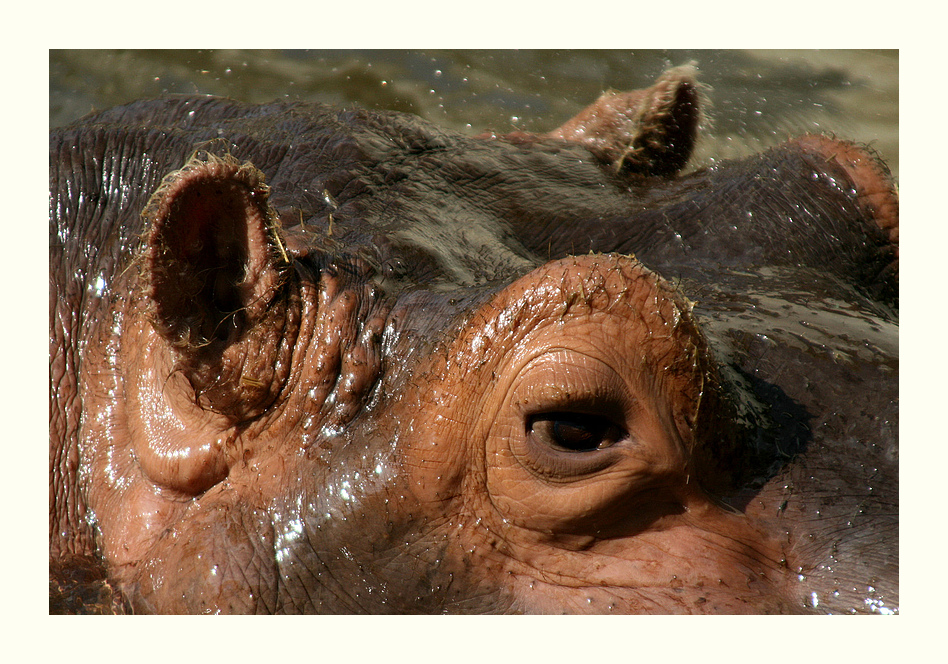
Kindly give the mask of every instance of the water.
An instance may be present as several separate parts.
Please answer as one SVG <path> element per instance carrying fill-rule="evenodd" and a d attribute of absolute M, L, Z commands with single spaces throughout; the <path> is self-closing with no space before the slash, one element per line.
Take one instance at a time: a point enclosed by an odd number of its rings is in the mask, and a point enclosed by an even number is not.
<path fill-rule="evenodd" d="M 249 51 L 227 50 L 183 51 L 82 51 L 50 51 L 49 126 L 60 126 L 94 110 L 168 92 L 214 94 L 258 103 L 284 98 L 366 106 L 414 113 L 457 131 L 473 135 L 487 129 L 541 131 L 552 130 L 608 89 L 627 90 L 648 86 L 665 68 L 696 61 L 709 103 L 707 125 L 693 163 L 697 165 L 754 152 L 804 132 L 822 132 L 872 145 L 898 176 L 899 154 L 898 125 L 898 51 L 551 51 Z"/>

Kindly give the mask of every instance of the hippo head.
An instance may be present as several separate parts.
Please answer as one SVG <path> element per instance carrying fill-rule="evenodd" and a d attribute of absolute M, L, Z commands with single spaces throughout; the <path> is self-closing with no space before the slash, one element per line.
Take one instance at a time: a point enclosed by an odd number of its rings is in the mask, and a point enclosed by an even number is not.
<path fill-rule="evenodd" d="M 109 112 L 72 130 L 97 146 L 142 145 L 119 179 L 144 182 L 140 194 L 100 201 L 121 208 L 99 264 L 107 277 L 51 359 L 53 412 L 83 412 L 76 430 L 51 422 L 51 450 L 74 449 L 73 484 L 52 451 L 51 466 L 71 509 L 51 507 L 51 555 L 100 555 L 127 608 L 150 612 L 596 612 L 803 612 L 842 595 L 833 610 L 863 609 L 867 578 L 895 598 L 893 532 L 878 522 L 897 503 L 890 493 L 840 536 L 848 497 L 823 522 L 806 516 L 814 503 L 864 484 L 851 470 L 820 474 L 827 458 L 850 456 L 838 437 L 813 432 L 821 413 L 794 390 L 817 371 L 864 391 L 889 379 L 890 355 L 844 367 L 793 338 L 790 284 L 821 302 L 846 301 L 849 313 L 822 312 L 819 325 L 840 344 L 851 342 L 836 324 L 857 314 L 888 335 L 897 303 L 897 201 L 875 161 L 848 144 L 812 137 L 749 162 L 678 177 L 691 151 L 700 116 L 691 70 L 673 70 L 647 91 L 606 97 L 551 134 L 459 138 L 405 116 L 282 105 L 257 108 L 205 97 L 164 100 Z M 894 484 L 892 434 L 836 409 L 859 446 L 878 445 L 883 478 Z M 68 226 L 87 248 L 101 233 L 63 192 L 51 220 L 51 239 Z M 851 561 L 865 532 L 886 551 L 879 561 Z M 51 240 L 52 263 L 73 265 L 78 250 Z M 153 131 L 174 138 L 150 155 Z M 207 142 L 223 133 L 231 142 L 223 152 Z M 866 451 L 841 465 L 865 467 Z M 75 387 L 62 377 L 72 356 Z M 839 257 L 827 272 L 811 264 Z"/>

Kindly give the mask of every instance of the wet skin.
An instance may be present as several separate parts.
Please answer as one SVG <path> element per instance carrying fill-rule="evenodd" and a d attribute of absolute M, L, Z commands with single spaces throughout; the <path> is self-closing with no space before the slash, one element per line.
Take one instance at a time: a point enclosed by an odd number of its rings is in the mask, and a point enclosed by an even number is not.
<path fill-rule="evenodd" d="M 804 136 L 755 157 L 682 175 L 700 124 L 700 103 L 691 70 L 675 68 L 646 90 L 606 96 L 548 135 L 458 136 L 406 115 L 292 103 L 253 106 L 212 97 L 172 97 L 111 109 L 50 134 L 50 612 L 796 613 L 889 613 L 898 611 L 898 198 L 882 164 L 860 148 L 826 137 Z"/>

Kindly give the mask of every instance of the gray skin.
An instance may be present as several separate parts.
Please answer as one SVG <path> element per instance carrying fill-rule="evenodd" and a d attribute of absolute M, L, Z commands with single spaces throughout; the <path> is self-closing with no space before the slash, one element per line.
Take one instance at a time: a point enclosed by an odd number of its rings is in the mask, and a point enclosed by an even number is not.
<path fill-rule="evenodd" d="M 647 90 L 606 96 L 550 134 L 466 137 L 443 131 L 413 116 L 285 102 L 256 106 L 212 97 L 175 97 L 134 103 L 88 117 L 50 134 L 50 612 L 433 613 L 898 613 L 898 199 L 884 167 L 862 149 L 831 138 L 807 136 L 750 158 L 682 175 L 700 126 L 700 100 L 691 70 L 675 68 Z"/>

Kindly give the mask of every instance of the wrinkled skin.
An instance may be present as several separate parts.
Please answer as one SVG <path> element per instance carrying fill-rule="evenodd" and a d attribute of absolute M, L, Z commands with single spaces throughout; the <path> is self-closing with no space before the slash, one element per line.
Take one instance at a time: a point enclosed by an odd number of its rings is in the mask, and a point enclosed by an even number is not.
<path fill-rule="evenodd" d="M 180 97 L 140 102 L 89 117 L 50 136 L 50 612 L 797 613 L 898 612 L 898 200 L 883 166 L 859 147 L 817 135 L 793 140 L 756 157 L 682 175 L 700 126 L 700 101 L 690 69 L 671 69 L 649 90 L 606 96 L 550 134 L 461 137 L 407 115 L 289 103 L 252 106 L 218 98 Z"/>

